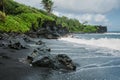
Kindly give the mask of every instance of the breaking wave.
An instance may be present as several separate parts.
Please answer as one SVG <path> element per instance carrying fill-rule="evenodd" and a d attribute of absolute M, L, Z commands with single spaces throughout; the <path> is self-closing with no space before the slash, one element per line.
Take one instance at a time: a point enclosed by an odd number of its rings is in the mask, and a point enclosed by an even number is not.
<path fill-rule="evenodd" d="M 82 38 L 84 39 L 76 38 L 62 38 L 58 40 L 61 40 L 74 43 L 81 44 L 90 45 L 94 46 L 103 47 L 116 50 L 120 50 L 120 39 L 108 38 L 101 38 L 97 39 L 93 38 L 89 39 L 86 39 Z"/>

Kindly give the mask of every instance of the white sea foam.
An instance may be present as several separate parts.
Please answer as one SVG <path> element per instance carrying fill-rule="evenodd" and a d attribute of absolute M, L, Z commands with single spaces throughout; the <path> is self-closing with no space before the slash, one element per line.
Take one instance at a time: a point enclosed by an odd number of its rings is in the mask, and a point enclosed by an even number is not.
<path fill-rule="evenodd" d="M 105 33 L 103 34 L 114 35 L 120 35 L 120 33 Z"/>
<path fill-rule="evenodd" d="M 71 38 L 60 38 L 62 39 L 58 39 L 61 40 L 66 41 L 79 44 L 92 45 L 92 46 L 105 47 L 110 49 L 119 50 L 120 50 L 120 39 L 108 38 L 110 39 L 106 38 L 94 39 L 94 38 L 87 40 L 89 39 L 85 39 Z"/>

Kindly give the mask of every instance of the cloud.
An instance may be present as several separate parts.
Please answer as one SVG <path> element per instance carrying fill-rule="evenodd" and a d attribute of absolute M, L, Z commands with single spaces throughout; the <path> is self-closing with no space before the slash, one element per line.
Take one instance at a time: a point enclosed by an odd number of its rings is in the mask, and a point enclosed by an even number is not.
<path fill-rule="evenodd" d="M 105 15 L 99 14 L 98 14 L 94 16 L 94 20 L 97 22 L 108 22 L 108 20 Z"/>
<path fill-rule="evenodd" d="M 73 18 L 77 19 L 81 22 L 89 21 L 88 22 L 88 23 L 93 24 L 102 24 L 100 23 L 104 24 L 103 23 L 105 24 L 109 22 L 109 21 L 106 16 L 107 15 L 99 14 L 94 14 L 90 13 L 82 14 L 78 14 L 66 13 L 62 13 L 55 11 L 53 13 L 58 16 L 64 16 L 62 15 L 69 17 L 69 18 Z"/>
<path fill-rule="evenodd" d="M 88 22 L 92 21 L 93 17 L 93 15 L 91 14 L 84 14 L 80 16 L 79 20 L 85 22 L 83 21 L 88 21 Z"/>
<path fill-rule="evenodd" d="M 110 11 L 114 9 L 119 7 L 119 3 L 120 1 L 118 0 L 68 0 L 70 1 L 66 0 L 53 0 L 56 7 L 55 11 L 56 10 L 59 11 L 63 11 L 67 13 L 69 12 L 70 13 L 74 12 L 75 13 L 105 13 Z"/>
<path fill-rule="evenodd" d="M 106 16 L 106 12 L 107 13 L 115 9 L 120 8 L 120 0 L 68 0 L 70 1 L 66 0 L 53 0 L 54 2 L 54 8 L 55 6 L 53 13 L 57 15 L 58 16 L 64 16 L 62 15 L 69 17 L 69 18 L 73 18 L 77 19 L 81 22 L 87 21 L 91 24 L 105 24 L 107 23 L 108 25 L 109 20 Z M 39 8 L 41 9 L 42 7 L 41 3 L 40 5 L 41 1 L 42 0 L 14 0 L 19 2 L 21 3 L 25 3 L 23 4 L 29 5 L 34 7 Z"/>
<path fill-rule="evenodd" d="M 41 1 L 42 0 L 13 0 L 23 4 L 34 7 L 39 8 L 41 9 L 42 7 L 41 3 L 40 5 Z"/>
<path fill-rule="evenodd" d="M 53 0 L 54 2 L 55 9 L 54 10 L 56 11 L 70 13 L 79 13 L 77 14 L 82 13 L 106 13 L 110 11 L 119 7 L 120 7 L 120 0 L 68 0 L 70 1 L 66 0 Z M 40 5 L 41 1 L 42 0 L 16 0 L 14 1 L 18 1 L 18 2 L 33 6 L 38 8 L 42 8 L 41 3 Z"/>

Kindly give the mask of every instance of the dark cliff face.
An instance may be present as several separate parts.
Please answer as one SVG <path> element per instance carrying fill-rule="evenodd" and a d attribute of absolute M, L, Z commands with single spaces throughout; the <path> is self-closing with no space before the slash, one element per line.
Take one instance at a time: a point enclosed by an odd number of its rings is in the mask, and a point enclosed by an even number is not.
<path fill-rule="evenodd" d="M 107 27 L 105 26 L 96 26 L 97 28 L 97 33 L 103 33 L 107 32 Z"/>
<path fill-rule="evenodd" d="M 60 24 L 58 24 L 57 26 L 56 21 L 52 21 L 46 20 L 42 23 L 42 26 L 39 25 L 41 24 L 38 24 L 38 28 L 34 28 L 34 24 L 32 24 L 31 31 L 27 32 L 26 34 L 30 36 L 31 37 L 35 38 L 36 37 L 43 37 L 49 39 L 56 39 L 60 37 L 67 36 L 69 33 L 69 29 L 66 27 L 64 27 Z M 41 22 L 39 19 L 39 23 Z"/>

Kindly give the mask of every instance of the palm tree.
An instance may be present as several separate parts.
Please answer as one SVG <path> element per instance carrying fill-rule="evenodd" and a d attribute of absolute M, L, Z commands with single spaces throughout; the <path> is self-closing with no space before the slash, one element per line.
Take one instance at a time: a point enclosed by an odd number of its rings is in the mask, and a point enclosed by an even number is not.
<path fill-rule="evenodd" d="M 53 6 L 54 2 L 51 0 L 42 0 L 42 4 L 43 4 L 45 10 L 49 13 L 51 13 Z"/>
<path fill-rule="evenodd" d="M 6 0 L 0 0 L 0 11 L 5 12 L 5 4 Z"/>

